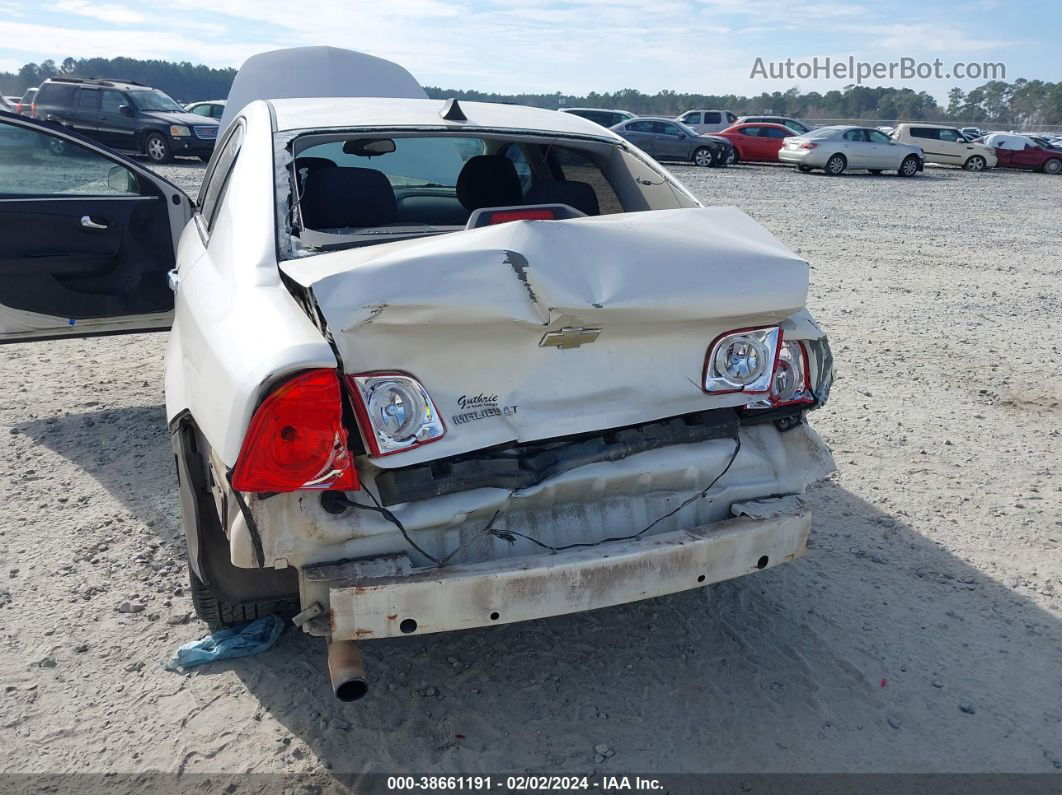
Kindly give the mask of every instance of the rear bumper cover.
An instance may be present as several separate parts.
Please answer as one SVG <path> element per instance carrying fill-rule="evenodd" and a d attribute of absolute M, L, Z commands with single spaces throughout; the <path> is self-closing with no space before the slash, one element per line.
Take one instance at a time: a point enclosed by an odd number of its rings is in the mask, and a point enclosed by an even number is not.
<path fill-rule="evenodd" d="M 558 552 L 442 568 L 412 570 L 403 555 L 381 560 L 307 567 L 302 573 L 303 605 L 315 600 L 327 607 L 328 621 L 312 622 L 303 627 L 313 634 L 331 634 L 334 640 L 357 640 L 439 632 L 543 618 L 606 607 L 695 588 L 762 570 L 805 555 L 812 514 L 794 497 L 785 497 L 733 505 L 734 518 L 697 528 Z"/>

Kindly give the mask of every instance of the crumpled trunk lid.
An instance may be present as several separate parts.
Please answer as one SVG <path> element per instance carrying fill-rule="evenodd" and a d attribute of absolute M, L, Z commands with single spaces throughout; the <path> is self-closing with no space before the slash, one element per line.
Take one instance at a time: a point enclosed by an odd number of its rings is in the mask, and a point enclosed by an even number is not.
<path fill-rule="evenodd" d="M 347 372 L 404 371 L 418 379 L 430 394 L 448 429 L 439 441 L 377 460 L 380 467 L 398 467 L 516 441 L 532 441 L 606 429 L 746 402 L 741 395 L 707 396 L 700 387 L 707 346 L 720 334 L 737 328 L 778 323 L 806 305 L 808 265 L 737 208 L 699 208 L 631 213 L 557 221 L 519 221 L 479 229 L 318 255 L 281 263 L 286 274 L 312 291 Z M 563 329 L 600 329 L 598 335 L 569 332 L 561 337 L 584 338 L 579 347 L 563 348 L 548 344 Z"/>

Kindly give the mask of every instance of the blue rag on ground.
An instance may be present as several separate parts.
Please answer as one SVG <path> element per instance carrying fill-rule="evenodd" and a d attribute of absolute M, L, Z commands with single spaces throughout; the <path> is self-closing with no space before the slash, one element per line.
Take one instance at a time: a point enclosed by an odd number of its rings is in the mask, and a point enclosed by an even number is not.
<path fill-rule="evenodd" d="M 222 628 L 201 639 L 184 644 L 177 651 L 172 659 L 163 663 L 164 669 L 172 671 L 221 660 L 257 654 L 266 651 L 274 645 L 284 630 L 284 623 L 281 618 L 275 615 L 269 615 L 238 627 Z"/>

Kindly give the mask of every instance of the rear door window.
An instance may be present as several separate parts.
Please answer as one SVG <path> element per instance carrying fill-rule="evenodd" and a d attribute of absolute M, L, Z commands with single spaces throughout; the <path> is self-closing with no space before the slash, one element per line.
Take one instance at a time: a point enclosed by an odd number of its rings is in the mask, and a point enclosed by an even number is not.
<path fill-rule="evenodd" d="M 630 132 L 641 133 L 652 133 L 654 130 L 653 122 L 647 121 L 636 121 L 627 125 L 625 129 Z"/>
<path fill-rule="evenodd" d="M 97 110 L 99 106 L 99 89 L 79 88 L 76 100 L 76 107 L 81 110 Z"/>
<path fill-rule="evenodd" d="M 704 112 L 704 124 L 716 124 L 721 123 L 722 119 L 720 112 Z"/>
<path fill-rule="evenodd" d="M 763 137 L 780 139 L 792 135 L 793 132 L 771 127 L 761 128 L 760 135 Z"/>
<path fill-rule="evenodd" d="M 230 175 L 242 145 L 243 135 L 243 124 L 236 124 L 221 146 L 221 151 L 213 158 L 209 172 L 204 180 L 198 204 L 200 213 L 208 232 L 212 229 L 218 207 L 223 199 Z"/>
<path fill-rule="evenodd" d="M 912 127 L 910 130 L 910 134 L 912 137 L 935 140 L 939 139 L 938 136 L 939 130 L 935 128 Z"/>

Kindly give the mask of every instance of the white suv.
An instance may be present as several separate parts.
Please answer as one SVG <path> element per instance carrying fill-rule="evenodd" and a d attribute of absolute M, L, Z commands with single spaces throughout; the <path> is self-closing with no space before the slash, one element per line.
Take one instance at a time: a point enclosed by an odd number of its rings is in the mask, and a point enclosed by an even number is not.
<path fill-rule="evenodd" d="M 720 131 L 729 127 L 737 121 L 737 116 L 729 111 L 721 110 L 694 110 L 683 113 L 676 119 L 699 133 L 708 133 Z"/>
<path fill-rule="evenodd" d="M 961 131 L 953 127 L 916 122 L 898 124 L 891 133 L 891 137 L 898 142 L 921 147 L 924 153 L 926 162 L 944 165 L 957 165 L 969 171 L 979 171 L 996 166 L 997 158 L 992 147 L 970 141 Z"/>

